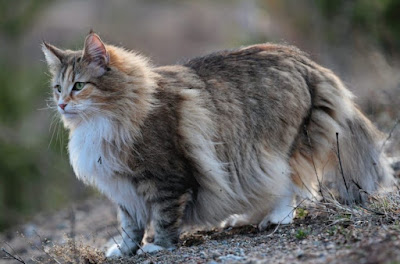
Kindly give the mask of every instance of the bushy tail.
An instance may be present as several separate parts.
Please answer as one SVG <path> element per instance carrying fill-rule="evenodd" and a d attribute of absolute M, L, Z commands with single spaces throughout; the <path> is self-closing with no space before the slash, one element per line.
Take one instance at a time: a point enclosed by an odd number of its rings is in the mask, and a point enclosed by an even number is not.
<path fill-rule="evenodd" d="M 293 172 L 293 179 L 303 192 L 310 193 L 314 196 L 333 197 L 344 203 L 359 202 L 364 202 L 368 195 L 384 187 L 390 186 L 394 181 L 393 172 L 382 149 L 383 136 L 374 126 L 357 108 L 352 99 L 351 93 L 344 87 L 339 79 L 329 71 L 310 79 L 309 84 L 312 101 L 309 118 L 305 121 L 304 130 L 300 137 L 291 161 Z"/>
<path fill-rule="evenodd" d="M 382 135 L 360 111 L 356 110 L 352 120 L 347 120 L 342 129 L 343 136 L 337 138 L 337 162 L 339 163 L 327 176 L 325 184 L 331 185 L 331 189 L 336 190 L 340 200 L 347 202 L 363 202 L 368 195 L 380 189 L 390 186 L 394 179 L 392 170 L 382 149 L 383 140 Z"/>

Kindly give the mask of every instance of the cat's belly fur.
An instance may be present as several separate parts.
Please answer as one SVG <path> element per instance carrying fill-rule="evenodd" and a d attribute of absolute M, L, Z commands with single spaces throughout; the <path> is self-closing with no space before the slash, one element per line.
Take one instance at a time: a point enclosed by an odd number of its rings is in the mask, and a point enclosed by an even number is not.
<path fill-rule="evenodd" d="M 121 172 L 122 168 L 114 159 L 110 158 L 108 153 L 103 153 L 102 143 L 102 139 L 107 139 L 111 130 L 111 126 L 105 119 L 99 119 L 94 122 L 84 124 L 76 129 L 71 136 L 68 147 L 69 150 L 70 162 L 78 179 L 88 184 L 96 187 L 110 199 L 119 205 L 124 207 L 132 216 L 136 217 L 138 224 L 145 226 L 148 212 L 143 197 L 138 195 L 132 184 L 128 178 L 117 176 L 115 172 Z"/>

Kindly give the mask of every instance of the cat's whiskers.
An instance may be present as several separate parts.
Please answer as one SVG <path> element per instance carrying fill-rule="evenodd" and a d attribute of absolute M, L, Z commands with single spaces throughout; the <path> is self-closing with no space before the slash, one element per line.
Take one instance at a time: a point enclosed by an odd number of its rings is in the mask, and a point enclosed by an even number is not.
<path fill-rule="evenodd" d="M 51 145 L 56 131 L 58 128 L 59 124 L 61 124 L 61 120 L 58 115 L 58 112 L 54 112 L 53 117 L 52 115 L 52 120 L 50 124 L 49 133 L 53 128 L 53 130 L 49 144 L 48 143 L 48 147 L 49 149 Z"/>
<path fill-rule="evenodd" d="M 56 125 L 56 131 L 57 129 L 56 138 L 56 144 L 59 140 L 60 137 L 60 154 L 62 154 L 62 146 L 61 137 L 59 136 L 60 134 L 60 130 L 62 126 L 61 125 L 62 123 L 61 122 L 57 122 Z"/>
<path fill-rule="evenodd" d="M 53 109 L 57 109 L 57 106 L 48 105 L 47 103 L 47 106 L 43 108 L 38 108 L 37 110 L 39 111 Z"/>
<path fill-rule="evenodd" d="M 49 129 L 49 133 L 53 127 L 53 126 L 57 120 L 58 116 L 58 113 L 56 112 L 54 112 L 52 117 Z"/>
<path fill-rule="evenodd" d="M 49 98 L 45 100 L 46 104 L 46 107 L 37 109 L 37 110 L 42 111 L 40 110 L 56 109 L 57 109 L 57 105 L 54 103 L 54 99 L 53 98 Z"/>

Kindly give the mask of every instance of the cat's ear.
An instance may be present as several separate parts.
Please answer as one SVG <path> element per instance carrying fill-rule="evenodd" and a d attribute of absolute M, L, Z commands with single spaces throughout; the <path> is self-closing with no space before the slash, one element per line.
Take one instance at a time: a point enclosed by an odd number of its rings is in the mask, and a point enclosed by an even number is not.
<path fill-rule="evenodd" d="M 64 58 L 65 55 L 63 51 L 52 45 L 48 44 L 48 43 L 43 41 L 42 48 L 42 50 L 45 56 L 46 61 L 51 71 L 56 69 L 60 67 Z"/>
<path fill-rule="evenodd" d="M 105 69 L 107 68 L 109 61 L 109 53 L 108 53 L 104 44 L 98 35 L 92 32 L 86 38 L 84 46 L 83 59 L 90 63 L 89 64 L 89 65 Z"/>

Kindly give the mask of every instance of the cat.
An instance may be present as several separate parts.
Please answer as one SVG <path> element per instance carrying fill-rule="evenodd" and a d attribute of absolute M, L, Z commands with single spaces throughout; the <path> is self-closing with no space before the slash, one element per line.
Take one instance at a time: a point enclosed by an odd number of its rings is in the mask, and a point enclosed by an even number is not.
<path fill-rule="evenodd" d="M 83 51 L 63 50 L 44 42 L 42 48 L 51 74 L 54 100 L 65 127 L 70 131 L 68 147 L 70 162 L 77 177 L 85 183 L 96 187 L 118 205 L 123 242 L 108 249 L 106 256 L 113 257 L 176 248 L 181 228 L 197 226 L 217 226 L 224 222 L 232 223 L 239 219 L 244 223 L 258 224 L 261 229 L 272 223 L 291 224 L 298 197 L 317 198 L 326 195 L 345 203 L 364 202 L 368 194 L 393 183 L 392 171 L 381 148 L 382 135 L 360 111 L 353 100 L 353 96 L 334 73 L 312 61 L 306 54 L 291 45 L 261 44 L 216 53 L 192 59 L 179 65 L 155 67 L 143 56 L 116 46 L 104 44 L 98 35 L 92 32 L 86 37 Z M 145 232 L 150 226 L 154 231 L 154 241 L 140 246 Z"/>

